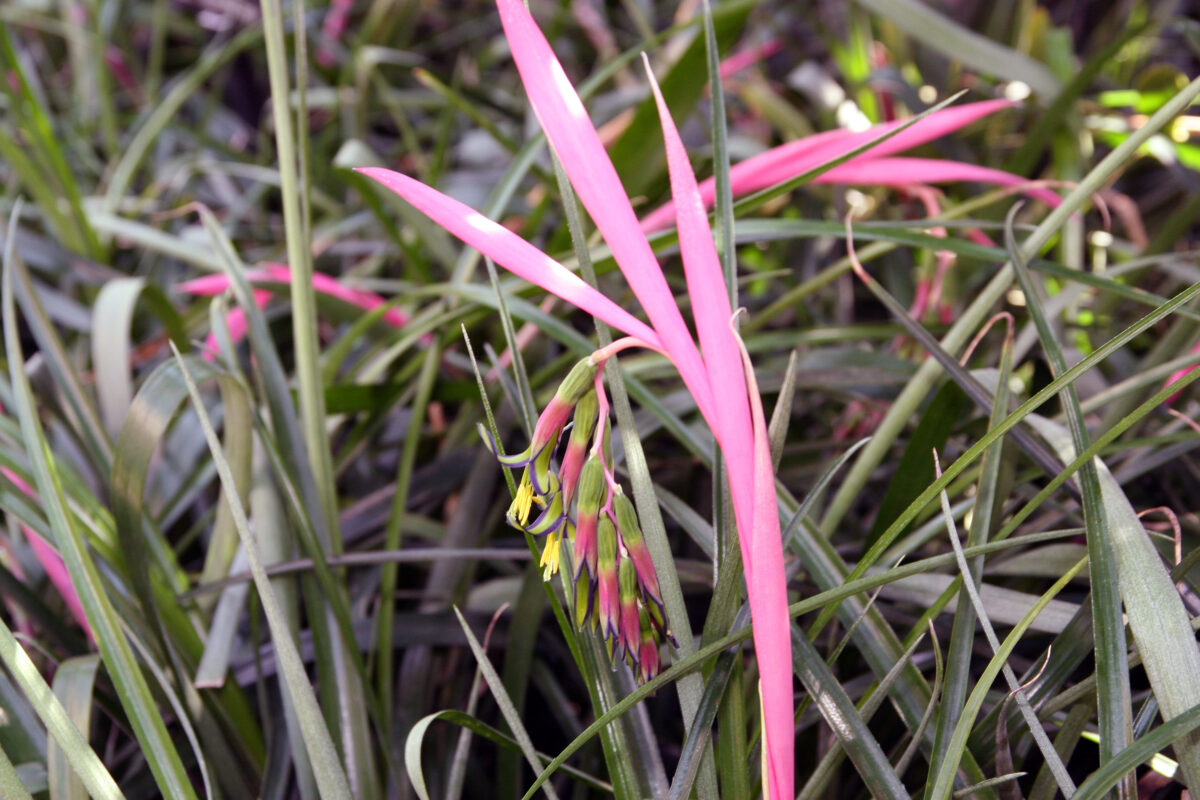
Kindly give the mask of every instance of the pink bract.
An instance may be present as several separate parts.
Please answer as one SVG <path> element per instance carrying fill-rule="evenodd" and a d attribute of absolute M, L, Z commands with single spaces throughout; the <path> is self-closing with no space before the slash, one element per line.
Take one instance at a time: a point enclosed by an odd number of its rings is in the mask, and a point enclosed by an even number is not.
<path fill-rule="evenodd" d="M 906 119 L 874 126 L 864 131 L 833 130 L 823 132 L 781 145 L 732 166 L 730 170 L 731 190 L 736 197 L 772 186 L 844 155 L 905 124 Z M 876 160 L 905 151 L 943 136 L 997 111 L 1014 105 L 1008 100 L 989 100 L 952 107 L 929 115 L 869 151 L 839 166 L 835 170 L 859 161 Z M 642 219 L 641 226 L 644 231 L 653 232 L 669 227 L 674 214 L 672 201 L 651 212 Z M 702 202 L 706 208 L 711 207 L 715 197 L 715 182 L 710 178 L 700 183 L 699 188 Z"/>
<path fill-rule="evenodd" d="M 312 282 L 315 291 L 356 306 L 369 312 L 386 303 L 385 299 L 375 293 L 347 287 L 331 276 L 314 271 Z M 228 277 L 223 274 L 205 276 L 181 283 L 177 287 L 180 291 L 197 296 L 215 296 L 227 290 L 230 284 Z M 290 285 L 291 273 L 287 265 L 275 263 L 266 263 L 260 268 L 247 271 L 244 278 L 251 284 L 271 283 L 286 286 Z M 232 341 L 236 343 L 246 336 L 247 324 L 243 308 L 233 308 L 227 313 L 225 321 Z M 401 327 L 407 323 L 408 316 L 398 309 L 392 308 L 385 311 L 382 316 L 384 322 L 394 327 Z M 203 358 L 212 361 L 218 349 L 215 334 L 211 333 L 206 338 Z M 264 307 L 272 295 L 266 288 L 257 288 L 252 291 L 253 299 L 260 309 Z"/>

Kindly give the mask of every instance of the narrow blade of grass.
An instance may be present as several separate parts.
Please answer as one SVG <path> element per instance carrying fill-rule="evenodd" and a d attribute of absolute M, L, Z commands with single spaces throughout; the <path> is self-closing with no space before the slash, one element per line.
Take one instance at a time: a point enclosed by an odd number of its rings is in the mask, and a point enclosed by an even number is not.
<path fill-rule="evenodd" d="M 909 794 L 877 741 L 843 687 L 807 637 L 793 624 L 792 629 L 793 667 L 811 697 L 874 797 L 895 800 L 907 800 Z"/>
<path fill-rule="evenodd" d="M 181 320 L 162 291 L 142 278 L 124 278 L 109 281 L 102 286 L 92 309 L 92 363 L 96 380 L 96 392 L 101 418 L 110 436 L 116 435 L 132 401 L 133 385 L 130 364 L 131 325 L 137 305 L 141 300 L 163 322 L 171 339 L 186 352 L 187 336 Z"/>
<path fill-rule="evenodd" d="M 1071 797 L 1077 788 L 1045 733 L 1015 673 L 1008 664 L 1004 663 L 1001 668 L 1010 689 L 1010 695 L 1016 699 L 1016 703 L 1033 737 L 1058 783 L 1064 797 Z M 1000 643 L 989 618 L 970 566 L 967 561 L 951 514 L 948 494 L 944 490 L 940 495 L 944 519 L 969 603 L 984 632 L 986 638 L 994 653 L 999 653 Z"/>
<path fill-rule="evenodd" d="M 67 710 L 38 672 L 36 667 L 12 634 L 11 630 L 0 619 L 0 655 L 10 673 L 42 720 L 55 744 L 59 759 L 64 759 L 90 795 L 96 799 L 115 800 L 124 796 L 100 759 L 92 749 Z M 52 786 L 58 785 L 58 779 L 51 778 Z"/>
<path fill-rule="evenodd" d="M 54 676 L 53 690 L 78 730 L 85 735 L 89 731 L 95 678 L 99 662 L 99 656 L 93 654 L 74 657 L 60 664 Z M 84 800 L 88 797 L 87 789 L 79 776 L 75 774 L 63 748 L 53 737 L 47 746 L 47 765 L 50 794 L 56 800 Z"/>
<path fill-rule="evenodd" d="M 349 800 L 353 797 L 335 745 L 326 724 L 283 613 L 262 564 L 257 545 L 237 493 L 234 479 L 195 383 L 183 358 L 175 351 L 177 365 L 186 383 L 193 407 L 198 417 L 223 486 L 226 490 L 235 523 L 270 629 L 282 675 L 297 711 L 316 782 L 322 797 Z"/>
<path fill-rule="evenodd" d="M 1188 711 L 1200 701 L 1200 654 L 1188 615 L 1170 574 L 1117 481 L 1102 463 L 1096 460 L 1097 479 L 1116 562 L 1118 585 L 1130 627 L 1164 720 L 1170 720 Z M 1192 786 L 1200 776 L 1200 735 L 1193 731 L 1181 736 L 1174 746 L 1186 782 Z M 1077 446 L 1058 425 L 1035 415 L 1031 419 L 1045 438 L 1066 456 L 1073 455 Z"/>
<path fill-rule="evenodd" d="M 0 747 L 0 794 L 13 800 L 34 800 L 29 792 L 8 755 L 4 750 Z"/>
<path fill-rule="evenodd" d="M 934 766 L 934 779 L 932 789 L 926 796 L 932 800 L 947 800 L 952 793 L 954 780 L 961 758 L 966 756 L 966 741 L 978 713 L 993 682 L 1032 622 L 1050 600 L 1054 598 L 1086 565 L 1086 559 L 1080 561 L 1051 586 L 1029 613 L 1014 627 L 983 671 L 964 705 L 962 713 L 947 744 L 947 759 Z"/>
<path fill-rule="evenodd" d="M 1079 471 L 1087 542 L 1096 661 L 1101 763 L 1113 757 L 1126 747 L 1131 738 L 1131 708 L 1126 641 L 1118 573 L 1118 560 L 1095 462 L 1087 462 Z M 1043 311 L 1040 288 L 1033 284 L 1022 250 L 1016 244 L 1012 226 L 1017 209 L 1015 205 L 1007 217 L 1006 242 L 1015 271 L 1053 376 L 1058 378 L 1068 367 L 1056 335 Z M 1067 383 L 1060 396 L 1067 416 L 1076 453 L 1085 451 L 1090 443 L 1074 384 Z M 1193 681 L 1200 681 L 1200 652 L 1193 646 Z"/>
<path fill-rule="evenodd" d="M 495 670 L 487 655 L 460 611 L 455 606 L 454 610 L 464 634 L 495 700 L 521 748 L 528 762 L 535 772 L 541 769 L 541 760 L 533 746 L 532 742 L 519 714 L 504 689 L 499 675 Z M 543 788 L 549 800 L 557 800 L 558 796 L 550 784 L 546 783 Z"/>
<path fill-rule="evenodd" d="M 997 43 L 962 26 L 931 8 L 912 0 L 857 0 L 860 4 L 890 21 L 922 44 L 978 70 L 1012 80 L 1022 81 L 1038 93 L 1048 97 L 1056 95 L 1060 89 L 1060 82 L 1046 66 L 1022 53 Z"/>

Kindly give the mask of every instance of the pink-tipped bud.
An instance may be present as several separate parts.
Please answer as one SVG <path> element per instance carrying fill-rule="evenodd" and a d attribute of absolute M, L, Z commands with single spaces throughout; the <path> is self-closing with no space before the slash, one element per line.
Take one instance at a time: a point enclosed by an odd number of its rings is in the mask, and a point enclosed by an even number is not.
<path fill-rule="evenodd" d="M 572 429 L 565 450 L 559 474 L 564 498 L 564 507 L 570 508 L 587 454 L 590 441 L 596 426 L 599 403 L 594 391 L 588 391 L 575 406 Z"/>
<path fill-rule="evenodd" d="M 659 643 L 646 606 L 644 604 L 640 609 L 640 643 L 637 660 L 638 664 L 637 678 L 640 683 L 645 683 L 656 675 L 661 670 L 661 663 L 659 653 Z"/>
<path fill-rule="evenodd" d="M 633 503 L 623 492 L 618 491 L 614 496 L 613 501 L 618 530 L 622 541 L 637 570 L 637 577 L 646 600 L 662 605 L 661 591 L 652 558 L 644 540 Z"/>
<path fill-rule="evenodd" d="M 596 578 L 598 586 L 597 599 L 597 613 L 600 632 L 607 637 L 615 637 L 617 633 L 620 610 L 617 561 L 618 545 L 616 529 L 608 515 L 603 515 L 599 521 L 597 539 L 598 558 Z"/>
<path fill-rule="evenodd" d="M 577 577 L 581 574 L 585 565 L 592 576 L 597 575 L 597 530 L 599 522 L 600 509 L 607 492 L 607 483 L 602 462 L 595 457 L 587 460 L 582 469 L 579 485 L 573 553 L 574 566 Z"/>
<path fill-rule="evenodd" d="M 638 581 L 635 567 L 629 557 L 622 556 L 618 568 L 618 576 L 620 607 L 619 637 L 621 647 L 628 658 L 636 660 L 640 644 L 640 618 L 638 610 Z"/>
<path fill-rule="evenodd" d="M 588 357 L 577 362 L 557 389 L 555 394 L 536 422 L 529 450 L 535 464 L 532 477 L 534 488 L 540 494 L 546 494 L 549 462 L 559 438 L 574 407 L 591 391 L 597 367 Z"/>

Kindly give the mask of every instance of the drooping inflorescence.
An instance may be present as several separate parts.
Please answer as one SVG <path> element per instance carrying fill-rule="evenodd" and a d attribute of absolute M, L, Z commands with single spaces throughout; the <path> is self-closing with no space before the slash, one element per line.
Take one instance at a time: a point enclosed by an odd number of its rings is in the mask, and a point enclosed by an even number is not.
<path fill-rule="evenodd" d="M 658 579 L 631 500 L 625 495 L 612 470 L 608 405 L 598 370 L 613 351 L 599 351 L 575 364 L 537 421 L 529 447 L 514 455 L 499 455 L 492 437 L 481 428 L 482 436 L 503 466 L 522 469 L 521 479 L 507 516 L 510 525 L 544 539 L 540 561 L 544 580 L 550 580 L 563 564 L 565 543 L 572 569 L 574 596 L 571 600 L 577 626 L 600 632 L 614 661 L 625 659 L 642 683 L 660 671 L 659 646 L 664 638 L 673 639 L 666 625 Z M 559 445 L 570 416 L 572 423 L 560 456 Z"/>

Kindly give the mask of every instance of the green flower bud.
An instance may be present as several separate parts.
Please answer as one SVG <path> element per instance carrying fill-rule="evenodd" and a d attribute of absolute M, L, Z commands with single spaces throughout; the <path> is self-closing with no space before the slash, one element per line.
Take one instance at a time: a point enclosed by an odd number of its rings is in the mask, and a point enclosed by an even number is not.
<path fill-rule="evenodd" d="M 598 367 L 591 361 L 590 357 L 586 357 L 575 364 L 556 390 L 555 400 L 569 406 L 575 406 L 594 387 L 594 380 Z"/>
<path fill-rule="evenodd" d="M 595 615 L 590 613 L 592 605 L 592 583 L 586 572 L 580 571 L 576 580 L 574 604 L 576 626 L 582 630 L 590 619 L 594 628 L 595 620 Z"/>
<path fill-rule="evenodd" d="M 662 603 L 661 591 L 652 559 L 644 540 L 633 504 L 623 492 L 617 492 L 613 499 L 613 505 L 617 520 L 617 525 L 622 541 L 637 569 L 637 573 L 643 592 L 647 598 L 658 604 Z"/>

